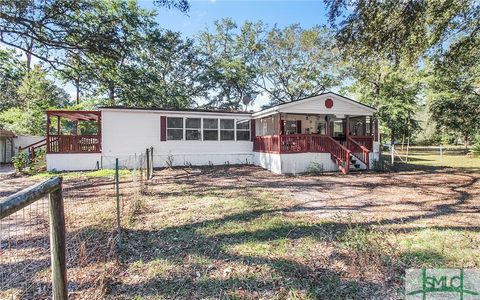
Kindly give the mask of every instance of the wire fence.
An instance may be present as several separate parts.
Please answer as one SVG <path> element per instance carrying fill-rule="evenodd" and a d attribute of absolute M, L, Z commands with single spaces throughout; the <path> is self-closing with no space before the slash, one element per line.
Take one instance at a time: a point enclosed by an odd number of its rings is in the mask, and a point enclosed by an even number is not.
<path fill-rule="evenodd" d="M 65 232 L 66 262 L 69 298 L 78 299 L 102 299 L 107 288 L 108 282 L 118 268 L 117 252 L 121 247 L 121 229 L 135 218 L 143 195 L 147 188 L 147 181 L 153 178 L 153 152 L 150 147 L 142 154 L 132 156 L 124 160 L 116 159 L 116 176 L 97 178 L 93 180 L 71 180 L 64 186 L 63 193 Z M 52 299 L 52 281 L 50 241 L 49 204 L 48 194 L 8 216 L 0 219 L 0 299 Z"/>
<path fill-rule="evenodd" d="M 98 299 L 102 297 L 98 293 L 106 283 L 109 271 L 113 269 L 115 254 L 115 243 L 116 237 L 111 227 L 98 227 L 98 217 L 103 218 L 108 221 L 108 215 L 114 213 L 111 196 L 90 198 L 92 193 L 99 194 L 94 190 L 105 184 L 112 186 L 114 181 L 107 179 L 96 186 L 77 185 L 63 190 L 64 210 L 65 214 L 66 256 L 67 277 L 69 281 L 68 290 L 71 297 L 82 299 Z M 52 298 L 52 276 L 51 272 L 49 206 L 48 195 L 10 215 L 0 220 L 0 299 L 47 299 Z"/>

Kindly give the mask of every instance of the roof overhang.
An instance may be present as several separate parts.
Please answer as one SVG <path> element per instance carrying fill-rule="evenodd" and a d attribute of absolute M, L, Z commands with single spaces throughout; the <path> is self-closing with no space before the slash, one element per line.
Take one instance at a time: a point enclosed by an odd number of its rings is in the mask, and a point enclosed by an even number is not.
<path fill-rule="evenodd" d="M 376 111 L 376 109 L 344 96 L 332 92 L 328 92 L 317 96 L 311 97 L 290 102 L 274 106 L 252 114 L 252 117 L 257 118 L 267 117 L 273 114 L 281 113 L 304 114 L 324 114 L 347 115 L 353 116 L 356 115 L 373 115 Z M 331 111 L 319 105 L 317 109 L 307 108 L 302 110 L 301 106 L 311 102 L 320 101 L 327 98 L 332 98 L 335 100 L 344 102 L 352 108 L 351 110 L 335 111 Z"/>
<path fill-rule="evenodd" d="M 12 138 L 16 137 L 15 133 L 11 131 L 3 129 L 0 128 L 0 138 Z"/>
<path fill-rule="evenodd" d="M 230 112 L 226 111 L 215 111 L 193 110 L 175 110 L 155 109 L 133 108 L 121 108 L 103 107 L 99 107 L 100 111 L 122 112 L 135 113 L 151 113 L 171 115 L 200 115 L 223 116 L 239 116 L 249 118 L 251 119 L 252 113 L 248 112 L 240 112 L 234 111 Z"/>

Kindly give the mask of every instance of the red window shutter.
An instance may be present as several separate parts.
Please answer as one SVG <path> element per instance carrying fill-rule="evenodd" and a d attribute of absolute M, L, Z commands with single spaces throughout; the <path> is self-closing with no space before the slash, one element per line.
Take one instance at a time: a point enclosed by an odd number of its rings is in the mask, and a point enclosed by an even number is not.
<path fill-rule="evenodd" d="M 301 120 L 297 120 L 296 123 L 297 130 L 297 134 L 301 134 L 302 132 L 302 124 Z"/>
<path fill-rule="evenodd" d="M 250 127 L 251 131 L 251 141 L 254 141 L 255 140 L 256 132 L 256 124 L 255 119 L 251 119 L 251 123 Z"/>
<path fill-rule="evenodd" d="M 161 137 L 161 141 L 166 141 L 166 135 L 167 137 L 166 130 L 167 132 L 166 125 L 166 116 L 161 116 L 160 119 L 160 127 Z"/>

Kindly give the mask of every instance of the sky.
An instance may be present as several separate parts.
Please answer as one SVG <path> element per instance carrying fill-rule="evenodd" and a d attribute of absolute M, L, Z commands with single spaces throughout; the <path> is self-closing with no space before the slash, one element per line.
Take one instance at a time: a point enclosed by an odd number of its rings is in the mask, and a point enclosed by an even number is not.
<path fill-rule="evenodd" d="M 256 21 L 260 20 L 269 25 L 278 25 L 282 27 L 297 23 L 304 27 L 311 27 L 317 25 L 326 25 L 327 21 L 325 5 L 322 0 L 243 0 L 194 0 L 189 2 L 191 6 L 190 11 L 186 13 L 182 13 L 177 10 L 160 8 L 158 11 L 157 21 L 161 27 L 182 32 L 183 36 L 192 37 L 201 30 L 212 28 L 215 20 L 229 17 L 240 24 L 246 21 Z M 139 2 L 140 6 L 147 8 L 153 8 L 153 1 L 141 0 Z"/>

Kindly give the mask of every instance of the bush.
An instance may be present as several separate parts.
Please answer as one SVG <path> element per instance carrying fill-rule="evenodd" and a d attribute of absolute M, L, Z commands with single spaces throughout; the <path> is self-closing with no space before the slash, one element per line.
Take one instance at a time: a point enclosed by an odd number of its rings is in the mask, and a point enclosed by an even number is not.
<path fill-rule="evenodd" d="M 24 152 L 21 152 L 16 155 L 16 156 L 12 158 L 12 162 L 16 172 L 19 173 L 25 173 L 25 166 L 26 168 L 29 162 L 29 157 L 28 153 Z"/>
<path fill-rule="evenodd" d="M 45 157 L 45 150 L 39 149 L 35 153 L 35 158 L 36 159 L 32 160 L 28 152 L 21 152 L 16 156 L 12 158 L 12 162 L 15 169 L 17 173 L 30 174 L 35 174 L 42 171 L 46 170 Z"/>
<path fill-rule="evenodd" d="M 392 170 L 392 166 L 390 160 L 386 159 L 383 157 L 381 157 L 381 158 L 377 160 L 373 160 L 373 164 L 372 169 L 377 172 L 387 172 Z"/>
<path fill-rule="evenodd" d="M 46 170 L 46 162 L 45 160 L 46 154 L 45 150 L 41 149 L 37 149 L 35 153 L 35 159 L 32 161 L 30 161 L 29 169 L 29 173 L 31 174 L 35 174 L 42 171 Z"/>
<path fill-rule="evenodd" d="M 476 140 L 471 149 L 470 148 L 470 152 L 473 156 L 478 157 L 480 156 L 480 136 L 477 136 Z"/>
<path fill-rule="evenodd" d="M 307 168 L 306 172 L 307 174 L 316 175 L 324 173 L 324 168 L 323 164 L 318 163 L 314 162 L 310 162 L 309 166 Z"/>

